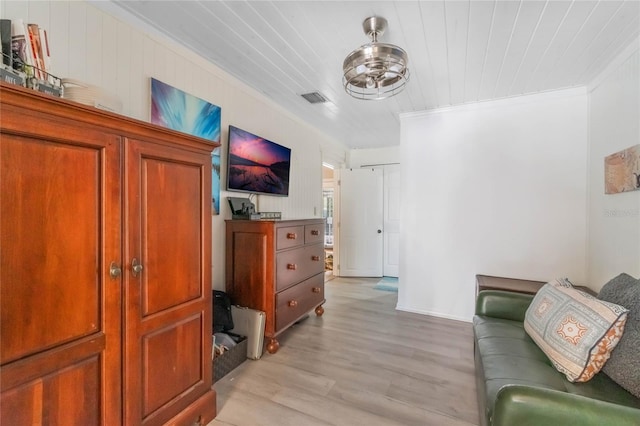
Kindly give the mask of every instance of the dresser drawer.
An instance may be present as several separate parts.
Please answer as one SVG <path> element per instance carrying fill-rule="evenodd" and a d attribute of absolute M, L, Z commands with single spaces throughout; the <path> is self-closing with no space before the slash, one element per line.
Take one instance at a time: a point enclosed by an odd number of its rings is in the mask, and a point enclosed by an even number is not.
<path fill-rule="evenodd" d="M 291 250 L 280 252 L 276 255 L 276 291 L 284 290 L 292 285 L 316 274 L 324 271 L 324 249 L 322 244 L 316 244 L 314 245 L 301 247 Z"/>
<path fill-rule="evenodd" d="M 317 243 L 324 242 L 324 223 L 317 223 L 319 224 L 305 225 L 305 244 L 312 244 Z"/>
<path fill-rule="evenodd" d="M 324 301 L 324 273 L 320 273 L 288 289 L 276 294 L 276 332 L 287 326 L 320 304 Z"/>
<path fill-rule="evenodd" d="M 280 250 L 304 245 L 305 233 L 305 227 L 302 225 L 298 226 L 284 227 L 277 228 L 276 233 L 276 250 Z"/>

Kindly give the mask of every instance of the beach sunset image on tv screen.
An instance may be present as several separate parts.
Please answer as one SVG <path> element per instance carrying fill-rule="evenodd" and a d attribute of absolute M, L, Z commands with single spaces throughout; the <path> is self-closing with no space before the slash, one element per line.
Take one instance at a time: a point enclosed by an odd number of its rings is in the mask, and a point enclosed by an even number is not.
<path fill-rule="evenodd" d="M 274 195 L 287 196 L 289 191 L 289 181 L 291 150 L 285 147 L 246 131 L 233 126 L 229 126 L 228 175 L 228 182 L 227 189 L 231 191 L 238 191 Z"/>

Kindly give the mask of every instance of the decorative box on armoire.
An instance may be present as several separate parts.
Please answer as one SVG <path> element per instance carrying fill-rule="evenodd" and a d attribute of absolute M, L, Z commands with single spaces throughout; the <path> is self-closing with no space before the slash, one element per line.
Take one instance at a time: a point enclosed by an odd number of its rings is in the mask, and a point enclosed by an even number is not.
<path fill-rule="evenodd" d="M 212 390 L 211 224 L 211 153 L 215 143 L 15 86 L 0 86 L 0 220 L 0 425 L 112 425 L 207 424 L 216 414 L 216 393 Z"/>
<path fill-rule="evenodd" d="M 278 351 L 279 345 L 276 337 L 315 308 L 315 313 L 319 316 L 323 315 L 324 291 L 324 219 L 306 219 L 302 220 L 226 220 L 226 290 L 234 303 L 266 312 L 265 329 L 265 336 L 268 340 L 267 349 L 272 354 Z"/>

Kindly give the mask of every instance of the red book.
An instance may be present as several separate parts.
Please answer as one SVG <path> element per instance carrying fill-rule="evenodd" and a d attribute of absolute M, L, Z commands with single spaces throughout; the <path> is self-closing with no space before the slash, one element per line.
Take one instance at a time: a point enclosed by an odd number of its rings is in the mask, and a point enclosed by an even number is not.
<path fill-rule="evenodd" d="M 39 28 L 37 24 L 27 24 L 27 28 L 30 42 L 31 43 L 33 58 L 33 62 L 36 68 L 35 75 L 38 79 L 45 80 L 47 79 L 44 62 L 42 58 L 43 57 L 40 36 Z"/>

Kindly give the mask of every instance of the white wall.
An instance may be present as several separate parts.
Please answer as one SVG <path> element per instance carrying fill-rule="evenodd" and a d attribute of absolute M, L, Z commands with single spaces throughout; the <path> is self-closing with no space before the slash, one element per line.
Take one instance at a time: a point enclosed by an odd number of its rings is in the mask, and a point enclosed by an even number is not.
<path fill-rule="evenodd" d="M 640 39 L 638 39 L 590 85 L 589 108 L 589 178 L 588 274 L 590 286 L 597 291 L 609 280 L 623 271 L 640 279 L 640 191 L 636 191 L 605 195 L 604 190 L 604 157 L 611 154 L 640 143 Z"/>
<path fill-rule="evenodd" d="M 392 164 L 396 164 L 400 162 L 400 146 L 398 145 L 388 147 L 367 149 L 358 149 L 350 150 L 349 153 L 347 168 L 359 168 L 362 166 L 370 166 Z"/>
<path fill-rule="evenodd" d="M 221 158 L 223 183 L 226 176 L 226 150 L 228 125 L 232 124 L 262 136 L 292 149 L 291 185 L 289 198 L 258 196 L 258 209 L 265 211 L 283 211 L 283 216 L 296 218 L 320 216 L 322 212 L 322 158 L 345 162 L 346 146 L 301 121 L 260 94 L 195 54 L 149 29 L 139 22 L 124 15 L 116 17 L 82 1 L 2 1 L 0 5 L 0 17 L 11 19 L 21 19 L 41 25 L 48 31 L 53 59 L 53 74 L 63 78 L 73 78 L 102 87 L 118 95 L 123 102 L 125 115 L 148 121 L 150 116 L 150 76 L 221 107 L 222 113 Z M 213 217 L 213 284 L 215 289 L 224 289 L 224 219 L 231 216 L 225 201 L 227 195 L 244 196 L 237 193 L 227 193 L 222 191 L 221 215 Z"/>
<path fill-rule="evenodd" d="M 584 283 L 586 276 L 586 253 L 587 97 L 585 89 L 572 89 L 401 116 L 402 212 L 398 309 L 470 321 L 474 308 L 476 274 L 482 274 L 544 280 L 565 275 L 577 283 Z"/>

